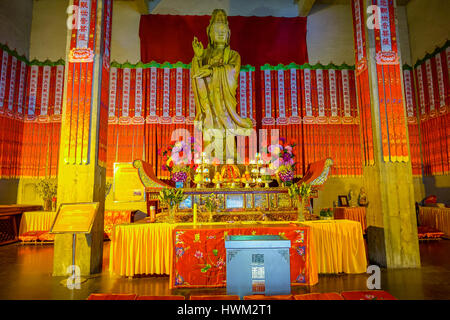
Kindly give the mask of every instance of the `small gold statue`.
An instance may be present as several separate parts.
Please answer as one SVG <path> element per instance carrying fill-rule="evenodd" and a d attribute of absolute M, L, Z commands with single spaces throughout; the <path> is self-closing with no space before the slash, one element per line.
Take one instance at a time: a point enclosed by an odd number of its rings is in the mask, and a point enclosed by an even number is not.
<path fill-rule="evenodd" d="M 369 205 L 368 198 L 367 200 L 367 195 L 364 187 L 361 187 L 360 192 L 358 199 L 358 202 L 359 206 L 366 207 Z"/>

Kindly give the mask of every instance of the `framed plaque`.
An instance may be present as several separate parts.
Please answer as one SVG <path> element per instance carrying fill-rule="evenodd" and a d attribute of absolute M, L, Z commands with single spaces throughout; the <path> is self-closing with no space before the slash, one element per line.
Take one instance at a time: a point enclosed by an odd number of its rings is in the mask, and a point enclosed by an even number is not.
<path fill-rule="evenodd" d="M 113 192 L 113 202 L 134 202 L 145 201 L 145 188 L 142 183 L 139 177 L 138 170 L 134 167 L 132 163 L 114 163 L 114 169 Z"/>
<path fill-rule="evenodd" d="M 57 234 L 62 233 L 90 233 L 92 228 L 93 223 L 98 210 L 99 205 L 98 201 L 93 203 L 76 203 L 62 204 L 59 208 L 49 233 Z"/>

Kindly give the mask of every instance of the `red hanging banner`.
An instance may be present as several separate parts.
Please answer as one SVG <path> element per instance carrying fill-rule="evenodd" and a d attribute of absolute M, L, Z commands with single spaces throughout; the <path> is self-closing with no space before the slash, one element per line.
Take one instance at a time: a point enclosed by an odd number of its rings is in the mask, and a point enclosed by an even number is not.
<path fill-rule="evenodd" d="M 406 123 L 404 115 L 403 101 L 401 87 L 401 73 L 397 45 L 395 14 L 394 4 L 392 0 L 373 0 L 372 4 L 379 7 L 379 28 L 375 28 L 375 46 L 379 96 L 380 114 L 380 122 L 382 138 L 382 157 L 385 162 L 405 162 L 409 161 L 408 150 L 406 142 Z"/>

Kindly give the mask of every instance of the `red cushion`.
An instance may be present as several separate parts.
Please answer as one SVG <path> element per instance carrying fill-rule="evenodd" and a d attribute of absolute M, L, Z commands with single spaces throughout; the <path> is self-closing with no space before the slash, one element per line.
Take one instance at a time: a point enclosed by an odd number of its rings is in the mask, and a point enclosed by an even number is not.
<path fill-rule="evenodd" d="M 38 240 L 43 241 L 49 242 L 54 241 L 55 237 L 55 234 L 50 234 L 49 232 L 45 232 L 40 235 L 39 234 Z"/>
<path fill-rule="evenodd" d="M 136 294 L 91 294 L 88 298 L 88 300 L 135 300 L 137 296 Z"/>
<path fill-rule="evenodd" d="M 345 300 L 342 296 L 337 293 L 309 293 L 311 294 L 294 295 L 294 300 Z"/>
<path fill-rule="evenodd" d="M 196 295 L 198 296 L 193 295 L 195 296 L 190 296 L 190 300 L 240 300 L 240 297 L 237 295 Z"/>
<path fill-rule="evenodd" d="M 420 239 L 440 238 L 444 236 L 444 233 L 431 227 L 427 226 L 418 226 L 418 238 Z"/>
<path fill-rule="evenodd" d="M 48 234 L 48 231 L 28 231 L 19 236 L 19 240 L 24 241 L 37 241 L 41 235 L 47 232 Z"/>
<path fill-rule="evenodd" d="M 435 195 L 430 195 L 432 196 L 427 196 L 429 197 L 425 198 L 424 203 L 427 204 L 436 204 L 437 202 L 437 196 Z"/>
<path fill-rule="evenodd" d="M 181 295 L 169 295 L 165 296 L 138 296 L 136 300 L 185 300 L 185 297 Z"/>
<path fill-rule="evenodd" d="M 398 300 L 393 296 L 386 291 L 372 290 L 370 291 L 355 291 L 343 292 L 341 293 L 342 297 L 346 300 Z"/>
<path fill-rule="evenodd" d="M 294 297 L 291 295 L 274 295 L 270 296 L 262 295 L 251 295 L 249 296 L 244 296 L 244 300 L 294 300 Z"/>

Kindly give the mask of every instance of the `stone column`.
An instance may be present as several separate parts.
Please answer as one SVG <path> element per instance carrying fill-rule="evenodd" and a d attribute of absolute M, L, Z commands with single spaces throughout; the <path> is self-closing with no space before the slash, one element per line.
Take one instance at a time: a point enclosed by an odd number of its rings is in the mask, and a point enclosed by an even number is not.
<path fill-rule="evenodd" d="M 411 268 L 420 267 L 420 257 L 418 243 L 413 184 L 406 116 L 406 111 L 403 94 L 403 76 L 401 70 L 401 57 L 399 44 L 395 0 L 352 0 L 354 35 L 356 62 L 358 102 L 361 122 L 361 132 L 363 144 L 363 179 L 370 203 L 367 209 L 367 219 L 368 229 L 367 233 L 369 257 L 371 263 L 390 268 Z"/>
<path fill-rule="evenodd" d="M 63 203 L 100 202 L 99 211 L 90 235 L 79 234 L 76 237 L 76 246 L 75 263 L 80 269 L 81 275 L 87 275 L 101 272 L 102 268 L 103 238 L 103 224 L 105 197 L 107 125 L 108 119 L 108 98 L 111 28 L 112 16 L 112 0 L 71 0 L 69 4 L 74 6 L 74 23 L 73 28 L 68 30 L 67 41 L 67 50 L 64 89 L 64 98 L 61 128 L 61 138 L 58 175 L 58 206 Z M 68 274 L 68 267 L 72 265 L 72 234 L 63 234 L 55 236 L 53 271 L 53 276 L 63 276 Z"/>

